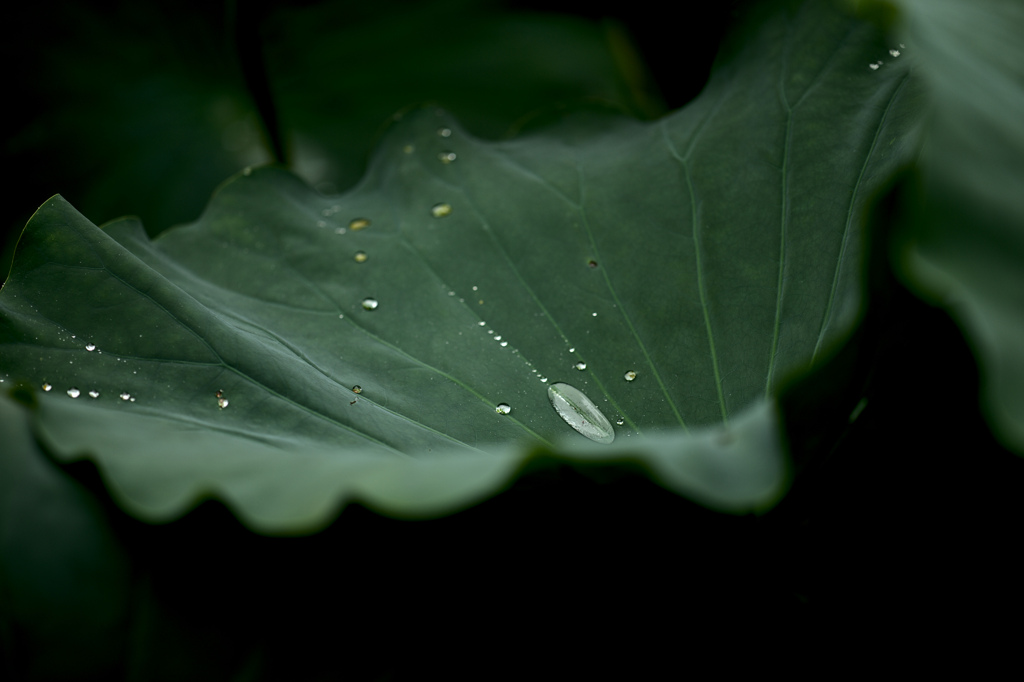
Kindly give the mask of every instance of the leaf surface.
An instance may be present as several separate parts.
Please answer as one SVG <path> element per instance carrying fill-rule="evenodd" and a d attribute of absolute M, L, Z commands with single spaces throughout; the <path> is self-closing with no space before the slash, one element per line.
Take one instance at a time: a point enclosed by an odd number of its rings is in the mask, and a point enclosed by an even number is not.
<path fill-rule="evenodd" d="M 218 190 L 200 221 L 149 240 L 137 220 L 120 220 L 99 229 L 58 197 L 47 202 L 29 222 L 1 300 L 0 352 L 5 378 L 51 388 L 40 395 L 37 434 L 60 459 L 95 458 L 115 498 L 132 513 L 151 520 L 174 519 L 206 495 L 222 499 L 249 525 L 264 532 L 304 532 L 323 526 L 347 502 L 358 501 L 385 513 L 411 517 L 444 514 L 495 493 L 532 462 L 567 461 L 579 466 L 614 464 L 644 470 L 662 485 L 715 508 L 744 513 L 773 503 L 786 486 L 786 465 L 772 397 L 779 381 L 814 364 L 848 335 L 862 304 L 863 211 L 870 197 L 910 155 L 915 106 L 905 68 L 867 68 L 887 48 L 876 29 L 811 2 L 794 12 L 778 12 L 723 55 L 705 92 L 687 108 L 651 124 L 597 111 L 572 112 L 510 142 L 486 143 L 473 138 L 441 111 L 423 108 L 392 125 L 362 183 L 342 197 L 324 198 L 288 172 L 269 168 L 233 177 Z M 547 386 L 562 381 L 582 391 L 615 426 L 615 443 L 601 446 L 576 434 L 548 403 Z"/>

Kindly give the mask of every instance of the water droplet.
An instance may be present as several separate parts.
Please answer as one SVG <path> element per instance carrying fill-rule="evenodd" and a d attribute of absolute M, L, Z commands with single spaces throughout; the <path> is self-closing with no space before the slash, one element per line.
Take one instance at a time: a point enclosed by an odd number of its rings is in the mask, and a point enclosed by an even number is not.
<path fill-rule="evenodd" d="M 343 314 L 339 314 L 339 319 L 344 319 L 344 315 Z"/>
<path fill-rule="evenodd" d="M 86 344 L 85 349 L 90 352 L 95 350 L 96 348 L 95 344 L 90 343 Z"/>
<path fill-rule="evenodd" d="M 630 370 L 624 373 L 624 379 L 629 382 L 634 381 L 637 376 L 637 372 Z"/>
<path fill-rule="evenodd" d="M 869 64 L 869 68 L 873 70 L 877 70 L 882 64 L 882 63 L 883 62 L 879 61 L 874 63 Z"/>
<path fill-rule="evenodd" d="M 587 366 L 585 362 L 579 361 L 574 366 L 577 370 L 581 371 L 586 370 Z"/>
<path fill-rule="evenodd" d="M 502 337 L 500 335 L 496 335 L 495 337 L 494 335 L 494 340 L 499 341 L 500 341 Z"/>
<path fill-rule="evenodd" d="M 592 317 L 596 317 L 598 314 L 597 312 L 593 312 L 592 315 Z"/>
<path fill-rule="evenodd" d="M 357 218 L 350 221 L 349 225 L 349 229 L 356 231 L 363 229 L 370 226 L 371 222 L 369 219 L 361 218 Z"/>
<path fill-rule="evenodd" d="M 574 347 L 570 347 L 568 352 L 570 353 L 574 353 L 575 352 L 575 348 Z"/>
<path fill-rule="evenodd" d="M 542 383 L 547 383 L 548 379 L 547 377 L 540 377 L 541 384 Z"/>
<path fill-rule="evenodd" d="M 359 385 L 355 385 L 351 388 L 352 392 L 358 394 L 362 393 L 363 388 Z"/>
<path fill-rule="evenodd" d="M 901 49 L 905 49 L 905 45 L 901 43 L 899 43 L 898 46 Z"/>
<path fill-rule="evenodd" d="M 122 392 L 121 394 L 120 392 L 120 397 L 123 401 L 127 401 L 131 399 L 131 395 L 130 394 L 126 392 Z"/>
<path fill-rule="evenodd" d="M 90 390 L 88 394 L 90 398 L 97 399 L 100 395 L 99 391 L 95 390 Z"/>
<path fill-rule="evenodd" d="M 245 167 L 242 172 L 244 176 L 250 176 L 252 172 L 252 168 L 250 167 Z"/>
<path fill-rule="evenodd" d="M 502 341 L 499 345 L 502 347 L 506 347 L 508 344 L 508 342 L 506 341 Z"/>
<path fill-rule="evenodd" d="M 598 265 L 597 261 L 593 260 L 589 260 L 587 264 L 588 264 L 588 267 L 592 268 L 596 268 L 599 266 Z"/>
<path fill-rule="evenodd" d="M 366 253 L 362 251 L 359 251 L 354 254 L 354 260 L 358 263 L 364 263 L 368 257 Z"/>
<path fill-rule="evenodd" d="M 318 228 L 323 228 L 327 227 L 327 222 L 322 220 L 318 220 L 316 224 Z"/>
<path fill-rule="evenodd" d="M 895 58 L 900 56 L 900 51 L 895 49 L 890 49 L 889 52 L 890 55 Z"/>
<path fill-rule="evenodd" d="M 455 161 L 457 157 L 456 153 L 449 151 L 443 151 L 438 154 L 438 157 L 441 162 L 445 164 L 449 164 L 454 161 Z"/>
<path fill-rule="evenodd" d="M 52 389 L 52 385 L 49 384 L 44 382 L 42 385 L 42 390 L 46 392 L 48 392 Z"/>
<path fill-rule="evenodd" d="M 229 403 L 228 399 L 221 397 L 217 399 L 217 404 L 220 409 L 222 409 L 226 408 L 229 404 Z"/>
<path fill-rule="evenodd" d="M 572 386 L 564 383 L 555 383 L 548 387 L 548 396 L 552 405 L 561 418 L 575 430 L 586 437 L 596 442 L 608 444 L 614 440 L 615 434 L 612 426 L 596 405 L 585 395 L 580 391 Z"/>
<path fill-rule="evenodd" d="M 378 307 L 378 301 L 371 297 L 367 297 L 362 302 L 362 306 L 364 309 L 369 311 L 374 310 Z"/>
<path fill-rule="evenodd" d="M 446 127 L 441 127 L 443 128 L 438 129 L 437 133 L 440 137 L 449 138 L 452 134 L 452 130 Z"/>
<path fill-rule="evenodd" d="M 499 414 L 506 415 L 510 413 L 511 409 L 510 405 L 505 403 L 501 403 L 496 406 L 495 411 Z"/>
<path fill-rule="evenodd" d="M 451 214 L 452 208 L 450 204 L 444 203 L 438 203 L 433 206 L 431 210 L 432 215 L 436 218 L 446 217 Z"/>
<path fill-rule="evenodd" d="M 78 398 L 81 394 L 79 389 L 72 387 L 67 390 L 67 395 L 72 398 Z"/>

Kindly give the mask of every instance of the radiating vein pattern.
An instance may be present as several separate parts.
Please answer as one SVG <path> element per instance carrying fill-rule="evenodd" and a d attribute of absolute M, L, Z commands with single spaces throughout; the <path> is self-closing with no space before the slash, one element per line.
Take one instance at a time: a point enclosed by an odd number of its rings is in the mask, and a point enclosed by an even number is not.
<path fill-rule="evenodd" d="M 856 24 L 819 3 L 804 3 L 794 15 L 782 12 L 721 61 L 704 92 L 687 107 L 651 124 L 592 109 L 564 114 L 527 134 L 497 143 L 475 139 L 447 114 L 428 107 L 407 115 L 386 133 L 362 183 L 340 197 L 323 197 L 283 169 L 257 169 L 221 186 L 201 219 L 150 241 L 132 220 L 99 229 L 55 198 L 34 218 L 0 302 L 0 359 L 8 376 L 53 388 L 43 399 L 88 401 L 103 413 L 162 414 L 190 434 L 206 425 L 221 438 L 285 444 L 290 433 L 339 451 L 416 454 L 455 447 L 478 455 L 493 442 L 554 443 L 559 437 L 578 437 L 548 402 L 547 387 L 562 382 L 587 396 L 615 429 L 633 434 L 722 423 L 774 391 L 786 373 L 798 371 L 850 331 L 860 300 L 864 203 L 901 161 L 905 70 L 899 62 L 868 70 L 883 42 L 871 26 Z"/>

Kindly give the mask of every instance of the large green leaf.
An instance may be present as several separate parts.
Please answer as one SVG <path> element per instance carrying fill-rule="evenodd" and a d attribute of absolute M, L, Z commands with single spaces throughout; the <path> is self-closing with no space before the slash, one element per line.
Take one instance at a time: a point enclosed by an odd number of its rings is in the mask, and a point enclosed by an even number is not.
<path fill-rule="evenodd" d="M 915 102 L 909 77 L 898 61 L 883 70 L 868 67 L 889 48 L 877 31 L 816 2 L 749 28 L 721 59 L 705 92 L 688 107 L 652 125 L 595 111 L 570 114 L 520 138 L 498 144 L 476 141 L 440 110 L 422 109 L 397 122 L 387 133 L 362 184 L 343 196 L 325 199 L 290 173 L 270 168 L 241 174 L 221 186 L 200 221 L 149 240 L 138 221 L 126 219 L 97 228 L 57 196 L 38 210 L 22 237 L 12 274 L 1 296 L 0 354 L 5 378 L 41 387 L 35 432 L 60 460 L 95 459 L 117 501 L 150 521 L 175 518 L 204 496 L 221 498 L 248 524 L 264 532 L 308 531 L 324 525 L 349 500 L 402 517 L 443 514 L 498 491 L 523 468 L 555 458 L 582 466 L 616 464 L 643 469 L 662 485 L 716 508 L 740 512 L 769 506 L 786 487 L 786 465 L 772 397 L 780 381 L 822 359 L 850 332 L 862 304 L 863 211 L 872 194 L 909 155 Z M 548 386 L 566 381 L 585 393 L 615 425 L 616 443 L 600 446 L 575 433 L 548 404 Z"/>
<path fill-rule="evenodd" d="M 902 37 L 929 91 L 933 114 L 929 119 L 920 176 L 908 203 L 911 208 L 896 241 L 896 269 L 916 292 L 948 309 L 974 347 L 982 377 L 982 402 L 993 431 L 1008 447 L 1024 454 L 1024 305 L 1024 153 L 1024 40 L 1024 5 L 1015 1 L 899 0 L 892 2 L 902 13 Z"/>

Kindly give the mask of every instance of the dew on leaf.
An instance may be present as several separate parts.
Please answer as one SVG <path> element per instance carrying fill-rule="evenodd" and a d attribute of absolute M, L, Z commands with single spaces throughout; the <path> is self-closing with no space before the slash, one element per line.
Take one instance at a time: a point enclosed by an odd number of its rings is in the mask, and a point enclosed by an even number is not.
<path fill-rule="evenodd" d="M 580 434 L 596 442 L 607 444 L 613 442 L 615 435 L 613 427 L 597 406 L 584 394 L 573 386 L 563 383 L 557 383 L 550 385 L 547 392 L 551 404 L 562 419 Z"/>
<path fill-rule="evenodd" d="M 368 258 L 367 254 L 363 251 L 359 251 L 354 254 L 354 260 L 358 263 L 364 263 Z"/>
<path fill-rule="evenodd" d="M 128 401 L 132 398 L 130 394 L 126 392 L 122 392 L 119 397 L 124 401 Z"/>
<path fill-rule="evenodd" d="M 78 398 L 81 393 L 79 389 L 75 387 L 67 389 L 67 395 L 72 398 Z"/>
<path fill-rule="evenodd" d="M 48 392 L 52 389 L 52 385 L 49 384 L 44 382 L 42 385 L 42 390 Z"/>
<path fill-rule="evenodd" d="M 637 376 L 637 372 L 630 370 L 624 373 L 624 379 L 629 382 L 634 381 Z"/>
<path fill-rule="evenodd" d="M 900 56 L 900 51 L 896 49 L 890 49 L 889 52 L 890 55 L 895 58 Z"/>
<path fill-rule="evenodd" d="M 354 385 L 351 389 L 353 393 L 358 394 L 362 393 L 363 388 L 359 385 Z"/>
<path fill-rule="evenodd" d="M 87 394 L 91 397 L 89 398 L 97 399 L 100 395 L 99 391 L 95 390 L 90 390 Z"/>
<path fill-rule="evenodd" d="M 588 263 L 588 267 L 592 268 L 596 268 L 599 266 L 598 265 L 597 261 L 593 260 L 589 260 Z"/>
<path fill-rule="evenodd" d="M 441 127 L 443 128 L 438 129 L 437 133 L 440 137 L 449 138 L 452 134 L 451 129 L 446 127 Z"/>
<path fill-rule="evenodd" d="M 582 361 L 578 361 L 574 366 L 576 370 L 582 371 L 586 369 L 587 367 L 586 363 Z"/>
<path fill-rule="evenodd" d="M 501 403 L 496 406 L 495 411 L 499 414 L 506 415 L 510 413 L 511 409 L 510 405 L 505 403 Z"/>
<path fill-rule="evenodd" d="M 90 343 L 86 344 L 85 349 L 90 352 L 95 350 L 96 348 L 95 344 Z"/>
<path fill-rule="evenodd" d="M 438 154 L 438 159 L 444 164 L 449 164 L 455 161 L 457 157 L 456 152 L 447 151 L 443 151 Z"/>
<path fill-rule="evenodd" d="M 225 409 L 229 404 L 229 400 L 223 397 L 219 397 L 217 401 L 217 404 L 220 409 Z"/>
<path fill-rule="evenodd" d="M 364 229 L 369 226 L 370 226 L 371 222 L 369 219 L 361 218 L 357 218 L 350 221 L 349 225 L 349 229 L 356 231 Z"/>
<path fill-rule="evenodd" d="M 450 204 L 444 203 L 437 203 L 431 209 L 431 214 L 436 218 L 446 217 L 452 213 L 452 208 Z"/>
<path fill-rule="evenodd" d="M 482 327 L 486 326 L 486 322 L 481 320 L 482 321 L 477 322 L 478 326 Z"/>
<path fill-rule="evenodd" d="M 378 302 L 375 298 L 370 297 L 363 299 L 362 304 L 363 309 L 370 311 L 375 310 L 378 306 Z"/>

